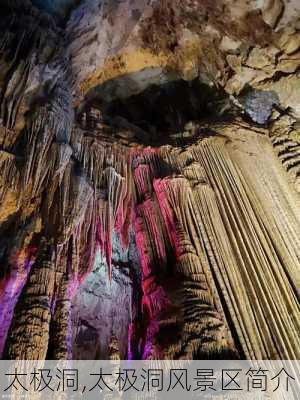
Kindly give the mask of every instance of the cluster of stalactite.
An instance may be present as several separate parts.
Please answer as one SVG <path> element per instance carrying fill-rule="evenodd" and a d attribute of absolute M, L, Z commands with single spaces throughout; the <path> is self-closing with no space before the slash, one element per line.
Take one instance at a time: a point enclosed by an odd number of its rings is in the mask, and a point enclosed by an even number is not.
<path fill-rule="evenodd" d="M 158 148 L 126 147 L 103 141 L 99 130 L 76 125 L 67 137 L 68 143 L 57 143 L 55 132 L 61 132 L 61 123 L 52 122 L 52 135 L 46 133 L 51 121 L 51 102 L 46 117 L 42 108 L 26 133 L 32 145 L 27 147 L 26 160 L 19 172 L 19 189 L 25 200 L 22 188 L 30 188 L 29 199 L 43 198 L 35 203 L 40 205 L 30 218 L 31 225 L 34 218 L 40 220 L 40 227 L 34 235 L 28 221 L 27 228 L 7 258 L 12 263 L 14 253 L 25 251 L 26 255 L 16 257 L 2 282 L 2 296 L 8 296 L 16 303 L 15 296 L 21 294 L 14 308 L 7 298 L 2 302 L 14 310 L 4 354 L 10 358 L 62 358 L 71 356 L 70 304 L 73 296 L 84 277 L 91 270 L 96 249 L 98 245 L 107 260 L 109 280 L 111 273 L 112 235 L 114 231 L 121 234 L 123 246 L 128 244 L 128 231 L 130 227 L 134 230 L 142 271 L 142 321 L 133 321 L 129 335 L 135 343 L 135 355 L 144 358 L 217 358 L 221 357 L 274 358 L 298 358 L 299 306 L 297 300 L 297 269 L 299 265 L 299 254 L 290 242 L 288 250 L 280 229 L 273 229 L 277 215 L 270 216 L 256 194 L 263 188 L 253 186 L 242 172 L 243 168 L 228 149 L 226 138 L 219 136 L 203 138 L 184 149 L 168 146 Z M 300 227 L 295 223 L 290 229 L 296 236 Z"/>
<path fill-rule="evenodd" d="M 255 193 L 263 188 L 250 186 L 227 150 L 224 138 L 207 138 L 185 150 L 162 148 L 157 152 L 146 150 L 134 173 L 137 190 L 142 203 L 138 205 L 136 215 L 138 247 L 141 253 L 145 310 L 149 316 L 150 322 L 146 330 L 147 356 L 172 358 L 215 357 L 221 354 L 242 354 L 248 358 L 294 358 L 298 356 L 299 307 L 297 297 L 297 270 L 300 262 L 283 250 L 285 245 L 280 231 L 269 230 L 276 217 L 271 222 Z M 167 333 L 172 332 L 173 344 Z M 294 223 L 295 233 L 300 228 Z"/>
<path fill-rule="evenodd" d="M 79 128 L 71 132 L 69 121 L 61 118 L 60 113 L 52 113 L 52 102 L 45 109 L 41 108 L 39 113 L 33 117 L 33 122 L 26 134 L 28 139 L 25 151 L 24 163 L 19 171 L 19 178 L 16 187 L 20 194 L 19 201 L 22 207 L 26 207 L 26 202 L 33 203 L 36 208 L 27 219 L 38 218 L 40 226 L 35 239 L 37 243 L 31 267 L 26 269 L 27 273 L 22 275 L 24 287 L 14 312 L 14 316 L 9 333 L 10 340 L 5 353 L 9 358 L 46 358 L 52 328 L 56 343 L 51 346 L 56 352 L 47 356 L 62 358 L 68 356 L 69 352 L 67 337 L 70 333 L 69 318 L 70 302 L 76 289 L 85 276 L 92 268 L 97 246 L 104 252 L 107 260 L 109 277 L 111 277 L 112 235 L 114 228 L 122 234 L 124 245 L 128 242 L 128 230 L 132 198 L 130 180 L 130 163 L 125 162 L 124 154 L 114 146 L 103 146 L 97 139 L 90 136 Z M 3 301 L 8 308 L 18 293 L 7 290 L 7 285 L 17 277 L 11 275 L 14 269 L 10 267 L 6 274 L 4 292 L 8 298 Z M 12 219 L 9 228 L 14 229 L 16 221 Z M 8 199 L 4 198 L 2 205 L 5 209 Z M 61 94 L 58 98 L 58 104 L 64 98 Z M 65 135 L 58 141 L 59 134 Z M 19 342 L 21 336 L 25 341 Z M 32 344 L 34 336 L 36 341 Z"/>
<path fill-rule="evenodd" d="M 94 204 L 92 200 L 93 189 L 76 158 L 72 157 L 71 136 L 74 118 L 70 82 L 70 71 L 67 65 L 67 56 L 59 53 L 56 48 L 61 40 L 50 19 L 37 13 L 27 4 L 24 10 L 24 19 L 18 19 L 18 13 L 14 14 L 12 4 L 6 19 L 4 2 L 5 35 L 1 38 L 1 83 L 1 145 L 0 162 L 2 171 L 0 188 L 1 208 L 1 245 L 3 266 L 1 270 L 1 352 L 8 332 L 10 339 L 3 354 L 10 358 L 46 358 L 50 335 L 54 340 L 52 357 L 65 358 L 70 350 L 66 341 L 60 339 L 70 334 L 69 317 L 70 301 L 75 288 L 93 263 L 89 257 L 95 253 L 86 248 L 93 246 L 96 229 L 92 217 Z M 26 99 L 26 94 L 33 84 L 29 78 L 42 62 L 44 69 L 55 69 L 55 78 L 30 94 L 31 105 Z M 26 107 L 30 108 L 31 116 L 25 119 Z M 50 331 L 56 332 L 51 336 Z"/>

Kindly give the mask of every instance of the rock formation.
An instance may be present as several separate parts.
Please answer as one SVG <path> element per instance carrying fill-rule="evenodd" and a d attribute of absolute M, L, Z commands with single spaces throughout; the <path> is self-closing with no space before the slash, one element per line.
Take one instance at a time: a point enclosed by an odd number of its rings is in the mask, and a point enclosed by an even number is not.
<path fill-rule="evenodd" d="M 14 359 L 120 359 L 204 359 L 208 358 L 299 359 L 300 339 L 299 289 L 300 285 L 300 76 L 300 6 L 298 0 L 219 0 L 64 0 L 1 0 L 0 7 L 0 272 L 0 351 L 3 358 Z"/>

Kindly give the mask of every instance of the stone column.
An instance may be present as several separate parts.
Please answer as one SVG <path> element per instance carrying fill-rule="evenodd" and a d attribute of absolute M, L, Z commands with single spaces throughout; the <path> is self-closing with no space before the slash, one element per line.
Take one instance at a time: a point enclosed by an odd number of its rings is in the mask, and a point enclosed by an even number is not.
<path fill-rule="evenodd" d="M 48 348 L 50 323 L 51 319 L 51 305 L 55 282 L 55 257 L 54 246 L 44 238 L 41 241 L 40 250 L 35 263 L 32 268 L 25 286 L 17 304 L 11 326 L 9 332 L 5 350 L 5 357 L 8 359 L 17 359 L 42 360 L 46 358 Z"/>

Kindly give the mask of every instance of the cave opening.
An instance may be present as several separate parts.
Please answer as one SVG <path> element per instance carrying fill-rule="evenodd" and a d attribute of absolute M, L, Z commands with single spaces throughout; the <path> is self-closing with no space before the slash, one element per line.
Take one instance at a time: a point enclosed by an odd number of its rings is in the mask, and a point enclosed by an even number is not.
<path fill-rule="evenodd" d="M 111 99 L 106 99 L 104 87 L 101 99 L 96 98 L 91 102 L 94 107 L 100 108 L 103 115 L 104 122 L 116 129 L 125 129 L 135 131 L 137 140 L 144 144 L 151 145 L 161 145 L 166 143 L 190 141 L 199 134 L 199 128 L 205 123 L 229 119 L 236 111 L 228 95 L 223 91 L 202 82 L 198 78 L 191 81 L 181 80 L 170 81 L 160 84 L 153 84 L 138 93 L 127 96 L 116 96 Z M 126 93 L 126 83 L 122 91 Z M 130 93 L 130 87 L 127 92 Z"/>

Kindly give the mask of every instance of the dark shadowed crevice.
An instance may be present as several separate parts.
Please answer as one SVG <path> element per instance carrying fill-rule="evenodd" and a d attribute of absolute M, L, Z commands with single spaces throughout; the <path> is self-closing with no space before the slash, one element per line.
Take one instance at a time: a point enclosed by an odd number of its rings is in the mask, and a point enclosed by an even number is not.
<path fill-rule="evenodd" d="M 187 139 L 192 139 L 203 122 L 224 120 L 230 119 L 240 111 L 232 103 L 229 96 L 223 91 L 203 83 L 198 79 L 190 81 L 180 80 L 174 80 L 158 84 L 151 84 L 142 91 L 135 94 L 131 84 L 133 82 L 126 77 L 126 81 L 111 82 L 96 90 L 89 100 L 89 104 L 101 110 L 103 119 L 105 123 L 117 129 L 124 129 L 136 131 L 139 137 L 139 142 L 153 145 L 174 142 L 183 142 Z M 113 86 L 116 89 L 111 96 Z"/>

